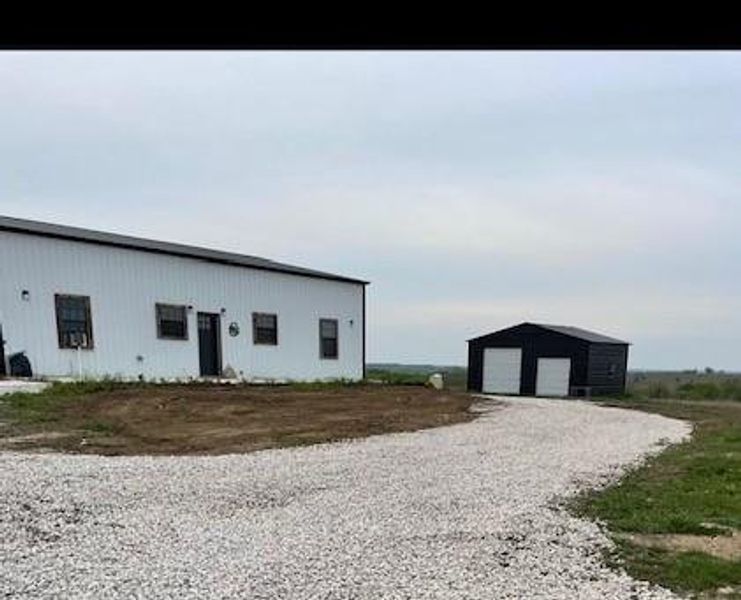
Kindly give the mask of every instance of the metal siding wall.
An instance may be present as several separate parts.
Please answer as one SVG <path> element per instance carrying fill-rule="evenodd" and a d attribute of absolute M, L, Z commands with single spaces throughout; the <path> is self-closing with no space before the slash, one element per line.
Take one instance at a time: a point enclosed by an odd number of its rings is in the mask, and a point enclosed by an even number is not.
<path fill-rule="evenodd" d="M 363 285 L 281 274 L 144 252 L 0 231 L 0 316 L 9 352 L 26 350 L 36 373 L 53 376 L 77 374 L 77 351 L 58 349 L 54 299 L 55 292 L 90 295 L 95 349 L 80 352 L 84 374 L 92 376 L 110 375 L 125 377 L 190 377 L 199 375 L 197 311 L 218 312 L 225 307 L 226 315 L 221 319 L 222 363 L 246 378 L 296 379 L 363 378 Z M 156 337 L 155 302 L 193 305 L 188 315 L 188 341 L 161 340 Z M 278 314 L 278 347 L 253 345 L 251 312 L 272 312 Z M 339 319 L 339 360 L 319 359 L 318 320 L 322 317 Z M 239 337 L 229 337 L 228 326 L 234 320 L 240 325 Z M 22 289 L 29 289 L 30 301 L 20 300 Z"/>
<path fill-rule="evenodd" d="M 475 341 L 470 341 L 468 345 L 467 387 L 468 391 L 475 392 L 482 392 L 483 368 L 483 347 Z"/>
<path fill-rule="evenodd" d="M 594 395 L 607 394 L 622 394 L 625 390 L 625 383 L 627 371 L 627 355 L 628 347 L 624 345 L 612 344 L 591 344 L 589 358 L 588 381 Z M 618 366 L 613 377 L 609 377 L 609 365 L 614 364 Z"/>

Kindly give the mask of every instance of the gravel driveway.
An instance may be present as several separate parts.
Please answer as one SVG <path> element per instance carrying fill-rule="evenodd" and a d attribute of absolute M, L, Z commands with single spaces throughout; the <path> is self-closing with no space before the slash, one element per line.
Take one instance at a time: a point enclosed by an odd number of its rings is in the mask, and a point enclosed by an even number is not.
<path fill-rule="evenodd" d="M 371 598 L 672 598 L 671 594 L 600 566 L 599 551 L 607 542 L 595 524 L 573 518 L 558 507 L 556 499 L 615 477 L 623 466 L 658 448 L 660 441 L 678 441 L 690 431 L 687 424 L 659 416 L 571 401 L 508 399 L 504 406 L 478 405 L 484 414 L 474 422 L 419 432 L 380 436 L 352 442 L 218 457 L 110 457 L 0 453 L 0 594 L 7 598 Z"/>

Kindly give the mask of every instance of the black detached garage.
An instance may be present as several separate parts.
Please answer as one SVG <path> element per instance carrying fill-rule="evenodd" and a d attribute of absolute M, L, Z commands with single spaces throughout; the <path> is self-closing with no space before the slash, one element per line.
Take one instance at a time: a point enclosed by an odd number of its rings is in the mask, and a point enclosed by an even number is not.
<path fill-rule="evenodd" d="M 561 397 L 590 395 L 621 394 L 625 389 L 629 343 L 597 333 L 574 327 L 531 323 L 524 323 L 469 340 L 468 390 L 488 393 L 532 395 Z"/>

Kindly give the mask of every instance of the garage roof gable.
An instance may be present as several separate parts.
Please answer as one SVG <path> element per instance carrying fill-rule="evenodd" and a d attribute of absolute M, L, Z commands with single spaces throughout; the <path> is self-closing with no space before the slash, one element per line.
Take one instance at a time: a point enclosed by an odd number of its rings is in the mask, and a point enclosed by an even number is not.
<path fill-rule="evenodd" d="M 577 327 L 526 322 L 521 323 L 521 324 L 472 338 L 468 340 L 470 342 L 493 335 L 514 330 L 526 326 L 539 328 L 589 342 L 596 343 L 630 345 L 629 342 Z"/>

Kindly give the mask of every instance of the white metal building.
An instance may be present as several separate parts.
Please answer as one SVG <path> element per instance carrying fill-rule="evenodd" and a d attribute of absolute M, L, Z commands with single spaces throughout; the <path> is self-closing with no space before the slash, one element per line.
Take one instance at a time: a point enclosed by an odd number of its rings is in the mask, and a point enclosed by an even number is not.
<path fill-rule="evenodd" d="M 24 350 L 35 375 L 100 377 L 188 379 L 203 376 L 220 376 L 267 380 L 361 379 L 365 372 L 365 281 L 274 262 L 266 259 L 14 218 L 0 217 L 0 348 L 4 348 L 6 371 L 9 355 Z"/>

